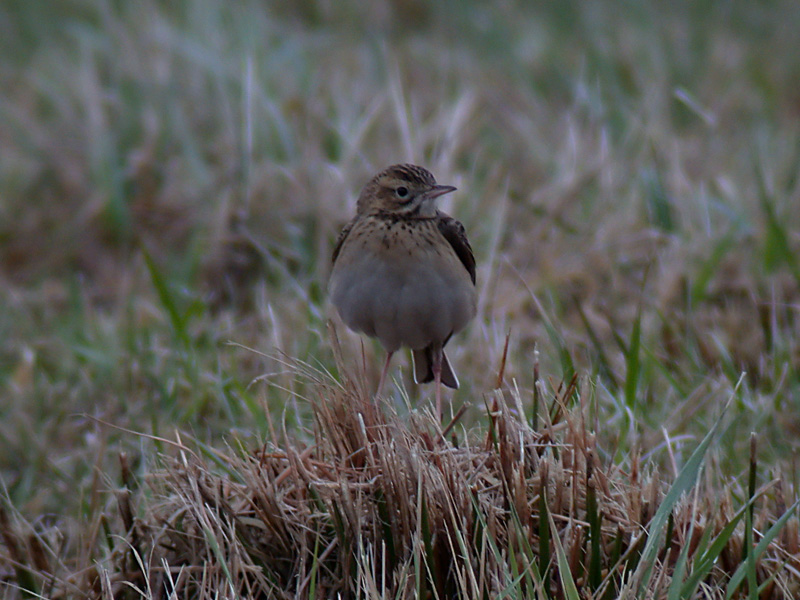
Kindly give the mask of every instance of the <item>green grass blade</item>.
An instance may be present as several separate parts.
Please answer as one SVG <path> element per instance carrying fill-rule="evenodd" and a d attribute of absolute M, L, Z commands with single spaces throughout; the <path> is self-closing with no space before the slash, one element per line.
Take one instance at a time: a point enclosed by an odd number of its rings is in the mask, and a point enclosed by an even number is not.
<path fill-rule="evenodd" d="M 220 451 L 213 447 L 195 438 L 191 438 L 193 442 L 197 447 L 200 455 L 205 457 L 216 465 L 234 481 L 238 483 L 245 483 L 245 477 L 230 461 L 227 457 L 222 455 Z"/>
<path fill-rule="evenodd" d="M 681 600 L 682 585 L 680 585 L 683 579 L 689 555 L 690 543 L 685 543 L 682 548 L 674 567 L 672 575 L 672 580 L 669 587 L 667 600 Z M 687 540 L 691 540 L 693 536 L 696 519 L 692 518 L 687 536 Z M 696 508 L 698 500 L 697 495 L 698 487 L 695 487 L 695 495 L 692 503 Z M 666 542 L 669 547 L 670 540 L 669 535 Z M 705 533 L 711 532 L 710 526 Z"/>
<path fill-rule="evenodd" d="M 717 241 L 708 259 L 704 260 L 695 276 L 691 287 L 690 296 L 693 307 L 706 298 L 709 286 L 715 275 L 718 275 L 721 263 L 728 253 L 736 247 L 736 239 L 734 235 L 729 234 Z"/>
<path fill-rule="evenodd" d="M 387 503 L 385 495 L 382 488 L 377 488 L 375 495 L 375 500 L 381 529 L 383 536 L 382 540 L 386 545 L 390 569 L 393 569 L 397 562 L 394 537 L 391 525 L 391 515 Z"/>
<path fill-rule="evenodd" d="M 230 571 L 226 558 L 219 545 L 214 532 L 203 522 L 202 527 L 203 532 L 207 543 L 223 571 L 230 587 L 230 591 L 235 593 L 235 584 L 234 579 Z"/>
<path fill-rule="evenodd" d="M 744 557 L 747 568 L 748 596 L 750 600 L 758 600 L 758 588 L 756 570 L 756 561 L 753 555 L 754 507 L 752 501 L 755 496 L 756 478 L 757 471 L 756 454 L 756 437 L 754 433 L 751 433 L 750 446 L 750 464 L 748 482 L 748 499 L 750 502 L 750 506 L 746 513 L 745 542 L 744 547 L 745 557 Z"/>
<path fill-rule="evenodd" d="M 753 530 L 752 508 L 747 511 L 746 515 L 744 551 L 745 555 L 742 565 L 745 569 L 745 573 L 747 581 L 747 594 L 748 600 L 758 600 L 758 588 L 756 572 L 756 561 L 753 551 Z"/>
<path fill-rule="evenodd" d="M 752 553 L 753 561 L 757 561 L 766 550 L 769 545 L 777 536 L 793 513 L 800 505 L 800 500 L 798 500 L 769 528 Z M 748 565 L 744 561 L 736 570 L 728 583 L 726 591 L 726 600 L 731 599 L 747 574 Z"/>
<path fill-rule="evenodd" d="M 511 490 L 504 484 L 505 492 L 509 502 L 511 516 L 516 533 L 521 547 L 521 557 L 525 562 L 525 568 L 517 575 L 516 566 L 516 556 L 511 563 L 514 569 L 514 587 L 527 581 L 528 585 L 528 589 L 532 589 L 536 590 L 537 594 L 543 589 L 542 580 L 537 569 L 535 566 L 537 558 L 526 534 L 526 529 L 523 525 L 516 507 L 513 501 Z M 518 591 L 522 598 L 528 597 L 524 586 Z M 510 543 L 510 549 L 514 548 L 513 543 Z M 509 535 L 511 530 L 509 527 Z"/>
<path fill-rule="evenodd" d="M 546 482 L 543 481 L 540 492 L 539 501 L 539 575 L 542 580 L 547 580 L 546 572 L 550 564 L 550 530 L 549 519 L 551 519 L 546 497 Z"/>
<path fill-rule="evenodd" d="M 761 168 L 756 168 L 756 177 L 759 189 L 759 203 L 766 221 L 766 228 L 764 244 L 764 257 L 766 269 L 771 270 L 783 262 L 789 267 L 790 271 L 798 283 L 800 283 L 800 262 L 789 241 L 790 236 L 784 223 L 778 215 L 774 205 L 774 200 L 768 191 L 763 172 Z"/>
<path fill-rule="evenodd" d="M 644 186 L 644 196 L 647 207 L 648 218 L 651 224 L 668 233 L 673 232 L 676 228 L 671 199 L 664 185 L 660 167 L 656 163 L 652 167 L 645 169 L 642 175 Z"/>
<path fill-rule="evenodd" d="M 684 493 L 694 485 L 703 463 L 705 453 L 716 432 L 716 427 L 713 427 L 692 455 L 677 477 L 675 482 L 664 498 L 649 526 L 650 533 L 639 562 L 640 576 L 637 589 L 640 594 L 643 587 L 649 579 L 660 545 L 660 539 L 671 514 L 671 510 Z"/>
<path fill-rule="evenodd" d="M 142 251 L 148 271 L 161 303 L 169 316 L 170 322 L 176 335 L 181 342 L 186 346 L 190 346 L 190 341 L 187 329 L 187 325 L 185 317 L 179 310 L 174 297 L 162 273 L 147 250 L 143 246 Z"/>
<path fill-rule="evenodd" d="M 668 521 L 674 506 L 686 491 L 694 485 L 701 470 L 706 452 L 722 422 L 719 417 L 679 473 L 669 491 L 667 492 L 649 526 L 649 535 L 640 559 L 637 569 L 638 582 L 636 586 L 638 596 L 640 595 L 644 586 L 649 580 L 660 545 L 660 540 L 662 532 Z M 741 377 L 737 385 L 723 410 L 724 414 L 742 381 Z"/>
<path fill-rule="evenodd" d="M 320 536 L 318 531 L 315 538 L 314 551 L 313 549 L 311 572 L 309 586 L 309 598 L 316 598 L 317 596 L 316 592 L 317 580 L 317 576 L 319 564 L 319 548 Z"/>
<path fill-rule="evenodd" d="M 592 592 L 596 591 L 602 582 L 601 561 L 601 515 L 598 509 L 596 495 L 596 487 L 590 473 L 590 477 L 587 483 L 587 516 L 589 524 L 590 540 L 589 585 Z"/>
<path fill-rule="evenodd" d="M 633 326 L 630 342 L 627 347 L 626 360 L 626 375 L 624 385 L 624 392 L 625 404 L 631 410 L 635 409 L 637 391 L 641 370 L 640 350 L 641 340 L 641 330 L 642 304 L 640 303 L 637 309 L 637 314 Z"/>
<path fill-rule="evenodd" d="M 562 545 L 560 539 L 553 516 L 548 512 L 549 523 L 555 548 L 559 570 L 559 575 L 566 600 L 580 600 L 580 596 L 578 592 L 576 584 L 572 576 L 567 558 Z"/>
<path fill-rule="evenodd" d="M 608 381 L 612 389 L 617 390 L 619 387 L 619 383 L 615 375 L 603 343 L 588 318 L 580 300 L 576 298 L 574 303 L 582 323 L 586 331 L 599 363 L 598 367 L 598 371 L 601 377 Z"/>
<path fill-rule="evenodd" d="M 694 560 L 692 573 L 683 584 L 680 597 L 685 598 L 693 597 L 697 587 L 706 577 L 711 570 L 720 554 L 727 544 L 752 501 L 741 507 L 733 517 L 720 532 L 711 544 L 699 557 Z M 707 539 L 707 535 L 711 533 L 712 529 L 708 527 L 703 539 Z M 705 547 L 702 539 L 697 548 Z"/>
<path fill-rule="evenodd" d="M 493 555 L 497 563 L 501 569 L 500 575 L 504 581 L 511 581 L 512 578 L 502 552 L 498 546 L 495 539 L 491 537 L 485 517 L 482 513 L 478 498 L 472 493 L 470 497 L 477 521 Z"/>

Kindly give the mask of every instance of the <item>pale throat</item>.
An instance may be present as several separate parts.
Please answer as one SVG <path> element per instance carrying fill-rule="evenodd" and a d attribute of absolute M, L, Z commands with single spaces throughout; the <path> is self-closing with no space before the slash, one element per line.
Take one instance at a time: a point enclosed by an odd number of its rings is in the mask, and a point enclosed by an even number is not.
<path fill-rule="evenodd" d="M 427 198 L 423 198 L 420 203 L 419 210 L 417 214 L 421 217 L 426 218 L 432 218 L 436 216 L 437 212 L 437 204 L 435 199 Z"/>

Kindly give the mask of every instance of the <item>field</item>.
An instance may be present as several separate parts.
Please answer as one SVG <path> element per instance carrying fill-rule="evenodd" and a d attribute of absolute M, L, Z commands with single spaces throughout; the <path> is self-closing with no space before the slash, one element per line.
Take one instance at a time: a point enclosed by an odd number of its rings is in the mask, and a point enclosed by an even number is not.
<path fill-rule="evenodd" d="M 472 2 L 156 2 L 6 0 L 0 7 L 0 582 L 3 598 L 320 597 L 379 598 L 800 598 L 800 65 L 800 4 L 786 0 L 763 2 Z M 412 383 L 409 355 L 397 353 L 384 399 L 371 399 L 384 354 L 375 342 L 359 339 L 335 319 L 325 294 L 331 251 L 364 183 L 381 168 L 400 161 L 421 164 L 459 191 L 445 197 L 441 207 L 464 223 L 477 259 L 478 316 L 447 348 L 462 387 L 448 396 L 444 430 L 430 417 L 433 389 Z"/>

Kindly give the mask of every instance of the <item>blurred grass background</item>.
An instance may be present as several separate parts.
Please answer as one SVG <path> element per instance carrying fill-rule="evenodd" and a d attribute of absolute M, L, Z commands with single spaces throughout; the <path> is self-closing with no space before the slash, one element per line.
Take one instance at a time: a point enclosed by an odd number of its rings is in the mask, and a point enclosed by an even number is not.
<path fill-rule="evenodd" d="M 6 0 L 0 7 L 0 458 L 0 482 L 10 503 L 26 515 L 92 515 L 107 499 L 120 450 L 141 470 L 167 447 L 98 422 L 157 436 L 191 435 L 202 443 L 258 445 L 271 421 L 302 437 L 312 386 L 291 367 L 292 359 L 333 370 L 324 291 L 331 247 L 367 177 L 390 163 L 412 160 L 431 169 L 440 181 L 460 188 L 443 207 L 465 223 L 478 259 L 479 317 L 448 349 L 464 385 L 453 398 L 483 411 L 483 395 L 494 386 L 507 332 L 512 332 L 505 381 L 532 397 L 534 348 L 538 348 L 547 387 L 575 373 L 593 400 L 599 438 L 609 457 L 625 462 L 638 452 L 671 467 L 696 445 L 745 371 L 715 458 L 727 478 L 743 472 L 751 430 L 758 433 L 760 460 L 796 490 L 800 408 L 800 55 L 797 51 L 800 5 L 790 1 L 608 2 L 377 2 L 117 2 L 110 0 Z M 406 356 L 393 372 L 417 403 L 429 402 L 429 390 L 412 386 Z M 340 330 L 353 365 L 361 365 L 359 340 Z M 369 376 L 375 379 L 381 351 L 365 344 Z"/>

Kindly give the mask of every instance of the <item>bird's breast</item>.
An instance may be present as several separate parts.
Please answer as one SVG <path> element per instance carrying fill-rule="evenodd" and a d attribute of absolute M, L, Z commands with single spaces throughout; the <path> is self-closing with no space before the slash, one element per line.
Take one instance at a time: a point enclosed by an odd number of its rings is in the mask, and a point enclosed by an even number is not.
<path fill-rule="evenodd" d="M 433 222 L 414 224 L 399 221 L 395 223 L 374 224 L 369 228 L 354 229 L 340 252 L 331 275 L 330 285 L 331 297 L 344 322 L 353 329 L 378 338 L 387 350 L 395 350 L 402 346 L 420 349 L 432 344 L 444 344 L 450 335 L 463 328 L 474 315 L 476 303 L 475 289 L 467 271 Z"/>

